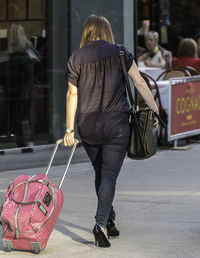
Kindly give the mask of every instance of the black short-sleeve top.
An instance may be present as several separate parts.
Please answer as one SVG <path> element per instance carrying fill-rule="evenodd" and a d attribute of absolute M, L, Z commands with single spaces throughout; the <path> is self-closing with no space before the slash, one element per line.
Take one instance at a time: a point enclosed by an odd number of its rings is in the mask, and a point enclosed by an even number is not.
<path fill-rule="evenodd" d="M 119 55 L 120 51 L 119 45 L 109 43 L 108 41 L 102 40 L 91 41 L 81 48 L 73 52 L 68 62 L 67 67 L 66 78 L 70 83 L 78 88 L 78 125 L 79 133 L 83 141 L 92 144 L 99 144 L 105 142 L 108 138 L 120 135 L 124 135 L 128 134 L 128 101 L 127 101 L 125 84 Z M 127 72 L 130 68 L 134 59 L 132 54 L 121 44 L 121 48 L 124 51 L 127 68 Z"/>

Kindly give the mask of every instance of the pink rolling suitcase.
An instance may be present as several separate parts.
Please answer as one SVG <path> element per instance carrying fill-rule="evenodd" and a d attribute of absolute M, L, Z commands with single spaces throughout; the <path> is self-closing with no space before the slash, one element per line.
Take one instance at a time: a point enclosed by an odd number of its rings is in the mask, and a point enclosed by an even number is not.
<path fill-rule="evenodd" d="M 10 184 L 7 192 L 5 196 L 7 198 L 2 205 L 1 220 L 3 231 L 2 241 L 6 251 L 10 251 L 13 249 L 31 251 L 35 253 L 38 253 L 46 247 L 50 235 L 56 223 L 63 204 L 63 196 L 61 190 L 60 190 L 76 147 L 78 142 L 77 139 L 73 146 L 61 180 L 58 186 L 50 182 L 47 176 L 58 147 L 63 141 L 62 139 L 57 141 L 47 168 L 46 174 L 32 175 L 34 176 L 25 175 L 21 175 L 14 179 L 14 181 Z"/>

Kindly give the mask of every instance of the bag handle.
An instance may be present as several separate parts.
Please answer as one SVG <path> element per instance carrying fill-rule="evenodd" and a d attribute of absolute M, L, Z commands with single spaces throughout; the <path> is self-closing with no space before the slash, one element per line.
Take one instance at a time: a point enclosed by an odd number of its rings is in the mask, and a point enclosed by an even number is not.
<path fill-rule="evenodd" d="M 73 145 L 68 159 L 67 162 L 66 166 L 64 170 L 63 175 L 58 186 L 59 190 L 61 188 L 66 175 L 72 158 L 75 150 L 77 146 L 77 145 L 80 141 L 76 139 L 75 140 L 74 145 Z M 49 161 L 48 166 L 46 172 L 46 176 L 48 175 L 49 171 L 50 168 L 56 153 L 58 148 L 60 144 L 64 142 L 64 140 L 62 139 L 60 139 L 56 141 L 56 144 L 51 157 Z"/>
<path fill-rule="evenodd" d="M 49 188 L 52 193 L 52 190 L 50 185 L 46 180 L 45 182 L 45 178 L 41 180 L 36 180 L 32 179 L 22 182 L 18 184 L 12 189 L 11 196 L 12 200 L 16 202 L 18 204 L 23 205 L 27 205 L 35 203 L 35 201 L 25 202 L 20 202 L 14 199 L 14 197 L 13 197 L 15 189 L 24 184 L 27 184 L 35 182 L 42 184 L 46 184 Z M 60 189 L 62 185 L 66 175 L 72 158 L 77 145 L 80 141 L 76 139 L 75 138 L 75 142 L 70 153 L 69 157 L 67 161 L 67 163 L 62 176 L 59 184 L 58 187 Z M 60 139 L 56 141 L 56 144 L 54 148 L 53 152 L 49 161 L 47 169 L 45 174 L 48 175 L 49 171 L 56 153 L 58 148 L 61 143 L 63 143 L 63 139 Z"/>
<path fill-rule="evenodd" d="M 68 159 L 67 162 L 66 166 L 64 170 L 63 175 L 61 178 L 59 185 L 58 184 L 59 189 L 60 189 L 62 185 L 66 175 L 68 169 L 72 158 L 75 150 L 77 146 L 77 145 L 80 141 L 76 139 L 75 140 L 74 145 L 73 145 Z M 48 174 L 53 161 L 58 148 L 60 144 L 64 142 L 64 140 L 62 139 L 58 139 L 60 140 L 57 140 L 52 154 L 47 167 L 46 172 L 46 177 Z M 23 184 L 27 182 L 22 182 L 24 183 L 20 183 Z"/>
<path fill-rule="evenodd" d="M 14 202 L 20 205 L 27 205 L 35 203 L 37 203 L 37 199 L 36 201 L 25 202 L 21 201 L 23 202 L 18 201 L 13 197 L 14 193 L 15 190 L 20 186 L 24 184 L 25 184 L 25 191 L 26 189 L 30 183 L 38 183 L 44 185 L 46 182 L 47 184 L 45 185 L 49 186 L 48 182 L 44 180 L 28 180 L 23 182 L 22 182 L 18 184 L 12 189 L 11 193 L 11 197 Z M 51 187 L 49 187 L 49 189 L 53 195 Z"/>

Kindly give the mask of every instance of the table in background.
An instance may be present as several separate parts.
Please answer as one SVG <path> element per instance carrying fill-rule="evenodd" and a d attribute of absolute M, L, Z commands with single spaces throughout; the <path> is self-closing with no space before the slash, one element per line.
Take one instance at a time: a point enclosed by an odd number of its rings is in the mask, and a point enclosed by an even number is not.
<path fill-rule="evenodd" d="M 140 67 L 138 68 L 140 72 L 146 73 L 150 75 L 155 81 L 158 77 L 165 69 L 163 69 L 155 67 Z"/>
<path fill-rule="evenodd" d="M 166 112 L 168 115 L 169 111 L 169 97 L 170 81 L 168 80 L 164 80 L 160 81 L 157 81 L 157 83 L 159 90 L 161 102 L 163 108 Z"/>

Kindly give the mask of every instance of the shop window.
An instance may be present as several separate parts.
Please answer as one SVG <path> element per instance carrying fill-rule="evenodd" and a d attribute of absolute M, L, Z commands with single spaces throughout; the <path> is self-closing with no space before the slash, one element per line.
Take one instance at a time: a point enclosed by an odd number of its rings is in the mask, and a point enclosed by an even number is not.
<path fill-rule="evenodd" d="M 8 20 L 21 20 L 26 19 L 26 0 L 9 0 L 8 5 Z"/>
<path fill-rule="evenodd" d="M 150 19 L 150 12 L 149 8 L 150 2 L 149 0 L 140 0 L 142 1 L 138 1 L 138 17 L 140 21 L 143 20 Z"/>
<path fill-rule="evenodd" d="M 6 0 L 0 0 L 0 21 L 5 20 L 6 20 L 6 9 L 7 11 L 6 4 Z"/>
<path fill-rule="evenodd" d="M 18 147 L 26 144 L 20 139 L 26 137 L 25 142 L 32 141 L 39 135 L 48 133 L 48 108 L 49 86 L 47 82 L 47 50 L 46 27 L 46 0 L 0 0 L 0 139 L 8 139 L 8 141 L 15 141 Z M 23 45 L 27 43 L 29 47 L 28 51 Z M 35 59 L 34 50 L 36 53 L 36 59 Z"/>
<path fill-rule="evenodd" d="M 41 20 L 45 19 L 45 13 L 46 1 L 42 0 L 0 0 L 0 21 L 18 21 L 37 20 Z"/>
<path fill-rule="evenodd" d="M 45 1 L 43 0 L 29 0 L 29 18 L 32 19 L 44 19 L 45 15 Z"/>

